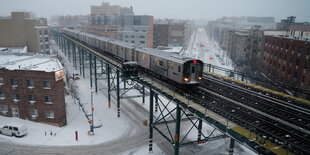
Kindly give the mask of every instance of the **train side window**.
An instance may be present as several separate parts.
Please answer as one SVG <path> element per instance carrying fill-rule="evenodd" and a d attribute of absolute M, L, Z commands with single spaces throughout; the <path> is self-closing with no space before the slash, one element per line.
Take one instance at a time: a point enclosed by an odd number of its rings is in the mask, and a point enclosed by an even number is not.
<path fill-rule="evenodd" d="M 144 53 L 142 57 L 143 61 L 147 60 L 146 59 L 146 55 Z"/>
<path fill-rule="evenodd" d="M 172 68 L 171 69 L 173 68 L 173 63 L 169 62 L 168 63 L 168 68 Z"/>
<path fill-rule="evenodd" d="M 160 60 L 157 62 L 158 66 L 163 66 L 163 61 Z"/>
<path fill-rule="evenodd" d="M 181 72 L 181 68 L 182 67 L 178 66 L 178 72 Z"/>
<path fill-rule="evenodd" d="M 192 66 L 192 73 L 195 73 L 195 66 Z"/>

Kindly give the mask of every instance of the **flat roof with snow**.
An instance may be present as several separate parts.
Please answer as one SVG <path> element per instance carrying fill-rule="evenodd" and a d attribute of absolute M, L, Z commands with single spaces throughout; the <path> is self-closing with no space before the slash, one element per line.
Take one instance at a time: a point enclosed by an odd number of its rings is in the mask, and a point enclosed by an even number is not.
<path fill-rule="evenodd" d="M 4 52 L 0 52 L 0 68 L 5 68 L 9 70 L 30 70 L 37 71 L 54 72 L 63 69 L 62 65 L 61 64 L 58 60 L 58 59 L 45 55 L 32 54 L 28 53 L 13 53 L 15 54 Z"/>

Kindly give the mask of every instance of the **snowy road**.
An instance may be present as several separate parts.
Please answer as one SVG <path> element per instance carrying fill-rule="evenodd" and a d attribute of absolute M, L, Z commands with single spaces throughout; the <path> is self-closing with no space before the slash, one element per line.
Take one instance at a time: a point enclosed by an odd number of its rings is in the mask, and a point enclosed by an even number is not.
<path fill-rule="evenodd" d="M 228 69 L 233 69 L 232 63 L 231 59 L 227 56 L 226 52 L 221 49 L 218 44 L 218 43 L 208 37 L 204 28 L 198 28 L 191 37 L 190 41 L 189 46 L 185 52 L 181 54 L 191 57 L 202 60 L 205 63 L 210 64 Z M 218 73 L 221 74 L 225 74 L 225 71 L 224 73 L 220 72 Z"/>

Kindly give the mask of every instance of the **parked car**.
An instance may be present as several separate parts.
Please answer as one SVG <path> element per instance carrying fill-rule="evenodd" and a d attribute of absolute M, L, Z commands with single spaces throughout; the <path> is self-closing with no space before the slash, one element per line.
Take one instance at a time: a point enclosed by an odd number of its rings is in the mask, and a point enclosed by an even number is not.
<path fill-rule="evenodd" d="M 26 126 L 25 126 L 21 124 L 6 124 L 8 125 L 3 125 L 0 129 L 0 134 L 11 136 L 21 137 L 27 134 L 27 130 Z"/>

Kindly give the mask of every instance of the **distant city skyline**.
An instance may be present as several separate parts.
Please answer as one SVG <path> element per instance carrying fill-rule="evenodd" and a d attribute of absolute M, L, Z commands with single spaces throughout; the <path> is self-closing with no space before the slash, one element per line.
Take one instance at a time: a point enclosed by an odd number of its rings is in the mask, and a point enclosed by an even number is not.
<path fill-rule="evenodd" d="M 210 20 L 223 17 L 224 16 L 234 17 L 249 16 L 256 16 L 275 17 L 276 21 L 286 18 L 288 16 L 296 16 L 298 21 L 310 21 L 310 16 L 309 12 L 310 0 L 233 0 L 196 0 L 192 1 L 184 0 L 168 0 L 170 1 L 162 0 L 151 1 L 139 0 L 106 0 L 103 2 L 108 2 L 112 5 L 119 5 L 124 7 L 128 7 L 132 6 L 135 14 L 142 15 L 151 15 L 157 18 L 166 18 L 189 19 L 197 20 L 198 19 Z M 42 17 L 49 18 L 54 15 L 86 15 L 90 14 L 90 5 L 101 5 L 102 0 L 43 0 L 1 0 L 0 5 L 0 16 L 9 16 L 11 11 L 26 11 L 35 13 L 37 17 Z"/>

